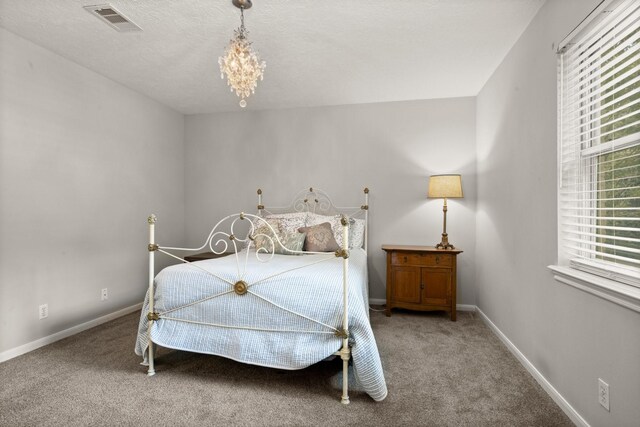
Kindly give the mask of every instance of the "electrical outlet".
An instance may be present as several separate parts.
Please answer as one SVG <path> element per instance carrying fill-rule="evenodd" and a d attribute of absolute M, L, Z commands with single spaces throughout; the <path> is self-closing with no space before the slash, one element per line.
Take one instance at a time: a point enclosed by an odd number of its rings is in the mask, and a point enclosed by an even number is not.
<path fill-rule="evenodd" d="M 101 291 L 101 300 L 104 301 L 108 299 L 108 288 L 103 288 Z"/>
<path fill-rule="evenodd" d="M 608 411 L 610 411 L 609 387 L 609 385 L 599 378 L 598 381 L 598 399 L 600 404 Z"/>
<path fill-rule="evenodd" d="M 48 304 L 44 304 L 39 306 L 39 318 L 40 320 L 44 319 L 48 317 Z"/>

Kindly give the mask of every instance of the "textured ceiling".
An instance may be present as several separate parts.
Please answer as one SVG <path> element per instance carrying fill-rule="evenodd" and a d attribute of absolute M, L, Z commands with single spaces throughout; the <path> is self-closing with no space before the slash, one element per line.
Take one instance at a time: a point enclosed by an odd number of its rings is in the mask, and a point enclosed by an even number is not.
<path fill-rule="evenodd" d="M 267 109 L 425 99 L 476 95 L 542 5 L 545 0 L 372 0 L 359 2 L 340 0 L 253 0 L 254 6 L 245 13 L 245 21 L 253 46 L 267 63 L 264 79 L 248 102 L 248 109 Z M 0 26 L 54 52 L 186 114 L 239 110 L 238 99 L 221 79 L 217 60 L 240 22 L 239 11 L 227 0 L 113 0 L 108 2 L 141 27 L 143 32 L 119 33 L 83 9 L 84 5 L 103 4 L 101 0 L 0 0 Z"/>

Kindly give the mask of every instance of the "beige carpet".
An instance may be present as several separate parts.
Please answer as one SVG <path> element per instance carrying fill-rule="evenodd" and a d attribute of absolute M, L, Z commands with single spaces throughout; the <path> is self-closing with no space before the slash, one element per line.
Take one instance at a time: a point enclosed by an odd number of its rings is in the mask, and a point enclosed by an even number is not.
<path fill-rule="evenodd" d="M 452 426 L 572 426 L 571 422 L 474 313 L 458 312 L 458 322 L 452 322 L 442 313 L 397 312 L 390 318 L 373 311 L 371 318 L 385 372 L 389 393 L 385 401 L 377 403 L 360 391 L 351 390 L 351 405 L 339 404 L 341 365 L 339 360 L 321 363 L 300 371 L 284 371 L 242 364 L 222 358 L 163 349 L 159 352 L 156 377 L 147 377 L 138 357 L 133 352 L 138 314 L 132 314 L 0 364 L 0 426 L 106 426 L 125 425 L 148 426 L 207 425 L 321 425 Z"/>

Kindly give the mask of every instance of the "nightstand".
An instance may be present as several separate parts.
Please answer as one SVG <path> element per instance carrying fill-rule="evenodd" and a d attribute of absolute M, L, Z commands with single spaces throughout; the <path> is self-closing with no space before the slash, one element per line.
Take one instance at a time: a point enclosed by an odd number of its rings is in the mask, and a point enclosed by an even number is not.
<path fill-rule="evenodd" d="M 422 311 L 441 310 L 449 312 L 452 321 L 456 321 L 456 256 L 463 251 L 455 249 L 447 250 L 426 246 L 394 245 L 383 245 L 382 249 L 387 252 L 386 315 L 391 317 L 391 308 L 403 308 Z"/>
<path fill-rule="evenodd" d="M 202 261 L 202 260 L 218 258 L 226 256 L 232 254 L 232 252 L 226 252 L 219 254 L 218 254 L 211 252 L 203 252 L 205 253 L 201 253 L 190 255 L 184 256 L 184 260 L 189 262 Z"/>

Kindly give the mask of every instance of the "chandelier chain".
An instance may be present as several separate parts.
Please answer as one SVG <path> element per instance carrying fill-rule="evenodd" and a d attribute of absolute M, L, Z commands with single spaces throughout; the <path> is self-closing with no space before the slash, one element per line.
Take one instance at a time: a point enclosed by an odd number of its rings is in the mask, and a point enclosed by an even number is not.
<path fill-rule="evenodd" d="M 245 33 L 246 31 L 244 21 L 244 7 L 242 6 L 240 7 L 241 13 L 241 20 L 240 33 L 240 37 L 245 37 Z"/>

